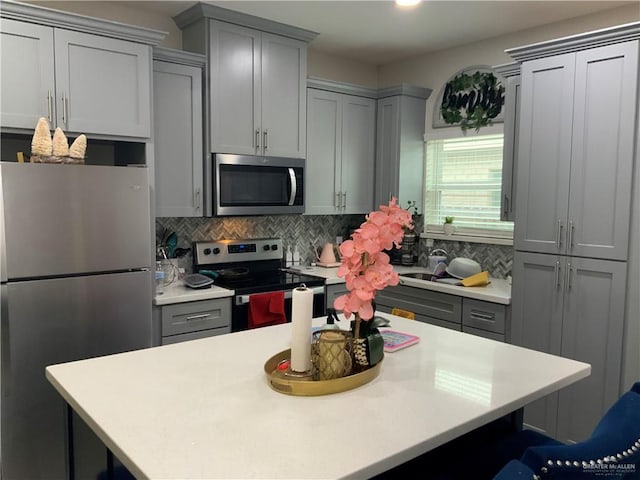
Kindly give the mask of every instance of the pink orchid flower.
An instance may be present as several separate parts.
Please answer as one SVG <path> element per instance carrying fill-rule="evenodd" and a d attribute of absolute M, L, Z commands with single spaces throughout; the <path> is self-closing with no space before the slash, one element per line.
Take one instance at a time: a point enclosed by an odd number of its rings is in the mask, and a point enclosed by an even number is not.
<path fill-rule="evenodd" d="M 400 207 L 395 197 L 386 205 L 381 205 L 379 210 L 374 211 L 367 215 L 364 223 L 352 234 L 351 238 L 340 245 L 341 264 L 336 275 L 345 279 L 345 283 L 349 293 L 336 298 L 334 302 L 334 308 L 342 310 L 347 320 L 352 314 L 356 314 L 363 320 L 368 320 L 372 318 L 374 313 L 372 305 L 376 292 L 383 289 L 387 286 L 397 285 L 399 281 L 398 275 L 393 269 L 389 257 L 384 251 L 400 246 L 403 238 L 405 228 L 411 229 L 414 227 L 411 212 Z"/>

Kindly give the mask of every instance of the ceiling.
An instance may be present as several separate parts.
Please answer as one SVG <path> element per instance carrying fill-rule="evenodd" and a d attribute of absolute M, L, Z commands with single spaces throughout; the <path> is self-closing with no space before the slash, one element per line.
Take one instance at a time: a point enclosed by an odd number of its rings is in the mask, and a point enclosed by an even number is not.
<path fill-rule="evenodd" d="M 368 1 L 364 0 L 354 1 L 333 0 L 329 1 L 274 1 L 268 0 L 254 1 L 237 0 L 233 1 L 208 1 L 212 4 L 314 31 L 320 33 L 311 46 L 316 50 L 375 65 L 478 41 L 625 5 L 634 4 L 638 6 L 638 16 L 628 21 L 640 21 L 640 3 L 636 1 L 613 1 L 549 0 L 541 1 L 429 0 L 411 9 L 400 9 L 388 0 Z M 134 2 L 121 2 L 142 9 L 148 9 L 173 16 L 197 2 L 189 1 L 138 1 Z"/>

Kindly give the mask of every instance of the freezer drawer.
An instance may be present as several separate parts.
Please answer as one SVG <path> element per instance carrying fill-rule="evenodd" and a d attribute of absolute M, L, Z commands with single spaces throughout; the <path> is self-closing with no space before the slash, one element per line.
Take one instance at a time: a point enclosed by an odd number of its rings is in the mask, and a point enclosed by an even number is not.
<path fill-rule="evenodd" d="M 65 478 L 65 410 L 63 400 L 45 378 L 45 366 L 54 364 L 148 347 L 151 343 L 151 273 L 146 271 L 8 283 L 1 286 L 2 312 L 0 325 L 2 363 L 1 415 L 2 479 L 52 479 Z"/>
<path fill-rule="evenodd" d="M 0 162 L 0 208 L 4 213 L 4 239 L 0 237 L 0 249 L 4 248 L 6 256 L 6 271 L 2 272 L 4 280 L 49 277 L 92 272 L 107 272 L 151 267 L 151 221 L 149 201 L 148 173 L 146 168 L 81 165 L 32 164 Z"/>

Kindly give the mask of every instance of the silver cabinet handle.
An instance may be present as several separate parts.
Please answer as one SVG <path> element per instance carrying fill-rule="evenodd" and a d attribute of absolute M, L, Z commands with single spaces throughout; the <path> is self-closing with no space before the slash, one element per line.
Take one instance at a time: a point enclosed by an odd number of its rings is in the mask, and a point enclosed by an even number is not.
<path fill-rule="evenodd" d="M 288 205 L 293 207 L 297 193 L 297 182 L 294 169 L 292 168 L 288 168 L 289 178 L 291 186 L 291 193 Z"/>
<path fill-rule="evenodd" d="M 572 289 L 571 288 L 571 272 L 572 268 L 571 267 L 571 263 L 567 263 L 566 281 L 567 289 L 568 290 Z"/>
<path fill-rule="evenodd" d="M 64 93 L 62 95 L 62 120 L 64 125 L 68 128 L 68 99 Z"/>
<path fill-rule="evenodd" d="M 557 220 L 557 224 L 556 243 L 557 249 L 561 249 L 561 242 L 562 230 L 563 228 L 561 220 Z"/>
<path fill-rule="evenodd" d="M 342 200 L 341 192 L 336 192 L 335 195 L 335 199 L 334 206 L 339 209 L 341 208 L 341 198 Z"/>
<path fill-rule="evenodd" d="M 48 118 L 50 124 L 53 124 L 53 97 L 51 93 L 51 90 L 48 90 L 47 97 Z"/>
<path fill-rule="evenodd" d="M 568 238 L 567 243 L 567 247 L 569 251 L 571 251 L 573 246 L 573 236 L 574 226 L 573 221 L 569 221 L 569 225 L 567 231 Z"/>
<path fill-rule="evenodd" d="M 201 206 L 200 195 L 201 193 L 200 188 L 196 188 L 194 192 L 194 203 L 196 211 L 200 210 Z"/>
<path fill-rule="evenodd" d="M 346 201 L 347 193 L 345 192 L 342 193 L 342 198 L 341 207 L 342 209 L 346 209 Z"/>
<path fill-rule="evenodd" d="M 208 313 L 204 314 L 194 315 L 186 317 L 186 321 L 190 321 L 203 319 L 207 318 L 211 316 L 211 313 Z"/>
<path fill-rule="evenodd" d="M 488 313 L 472 310 L 469 315 L 473 318 L 479 319 L 485 321 L 494 321 L 495 317 L 493 313 Z"/>
<path fill-rule="evenodd" d="M 268 132 L 266 128 L 263 133 L 263 151 L 266 152 L 268 148 Z"/>
<path fill-rule="evenodd" d="M 558 261 L 556 261 L 554 271 L 555 269 L 555 278 L 556 290 L 559 290 L 560 288 L 560 262 Z"/>
<path fill-rule="evenodd" d="M 256 129 L 255 134 L 255 149 L 258 154 L 260 147 L 260 130 L 258 129 Z"/>

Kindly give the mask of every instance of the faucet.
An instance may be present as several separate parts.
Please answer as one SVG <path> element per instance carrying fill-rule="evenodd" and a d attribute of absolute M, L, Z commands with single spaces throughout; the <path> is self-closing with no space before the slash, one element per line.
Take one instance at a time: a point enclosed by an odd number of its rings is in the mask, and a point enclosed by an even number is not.
<path fill-rule="evenodd" d="M 438 253 L 439 253 L 445 256 L 448 256 L 448 252 L 446 250 L 442 249 L 439 248 L 439 249 L 432 250 L 429 254 L 430 255 L 434 255 Z"/>

